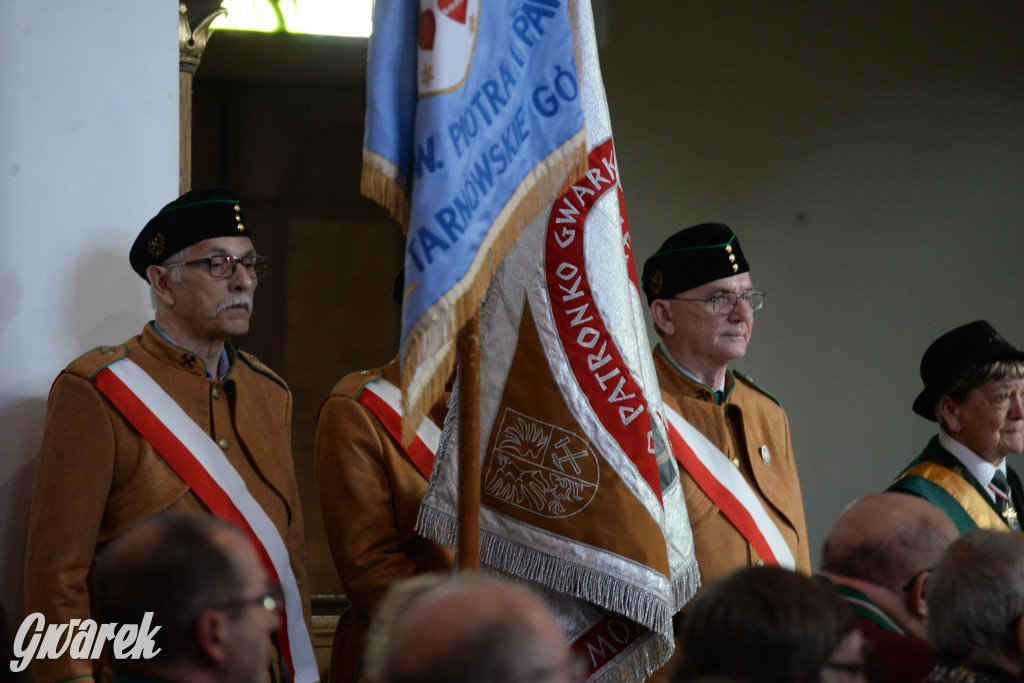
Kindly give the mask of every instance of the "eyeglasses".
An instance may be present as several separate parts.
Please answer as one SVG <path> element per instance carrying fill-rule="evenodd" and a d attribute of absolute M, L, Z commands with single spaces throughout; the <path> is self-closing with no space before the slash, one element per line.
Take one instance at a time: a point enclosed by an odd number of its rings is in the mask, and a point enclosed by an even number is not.
<path fill-rule="evenodd" d="M 757 290 L 747 290 L 739 293 L 724 292 L 709 298 L 691 298 L 675 296 L 670 298 L 674 300 L 704 302 L 710 302 L 715 314 L 731 314 L 740 299 L 744 300 L 752 311 L 760 310 L 764 304 L 765 292 Z"/>
<path fill-rule="evenodd" d="M 261 606 L 265 611 L 272 612 L 284 607 L 283 593 L 280 588 L 276 588 L 265 594 L 250 598 L 234 600 L 216 604 L 211 606 L 212 609 L 231 611 L 239 610 L 251 606 Z"/>
<path fill-rule="evenodd" d="M 268 258 L 264 256 L 253 255 L 238 257 L 227 255 L 215 255 L 206 258 L 171 264 L 164 264 L 164 267 L 169 268 L 184 266 L 194 266 L 202 264 L 206 264 L 212 277 L 223 279 L 231 278 L 236 271 L 238 265 L 241 264 L 250 277 L 258 278 L 266 276 L 268 268 Z"/>

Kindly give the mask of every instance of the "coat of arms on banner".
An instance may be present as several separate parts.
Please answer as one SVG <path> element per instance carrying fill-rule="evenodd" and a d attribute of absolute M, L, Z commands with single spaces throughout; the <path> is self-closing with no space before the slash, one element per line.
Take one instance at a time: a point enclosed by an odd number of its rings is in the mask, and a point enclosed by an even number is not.
<path fill-rule="evenodd" d="M 480 9 L 480 0 L 423 0 L 420 4 L 420 17 L 417 35 L 418 57 L 418 89 L 420 98 L 451 91 L 462 86 L 471 67 L 479 27 Z"/>
<path fill-rule="evenodd" d="M 482 488 L 487 494 L 523 510 L 545 517 L 568 517 L 585 508 L 595 496 L 599 481 L 599 466 L 592 448 L 589 443 L 578 435 L 556 426 L 528 416 L 506 407 L 497 434 L 497 442 L 488 455 Z"/>

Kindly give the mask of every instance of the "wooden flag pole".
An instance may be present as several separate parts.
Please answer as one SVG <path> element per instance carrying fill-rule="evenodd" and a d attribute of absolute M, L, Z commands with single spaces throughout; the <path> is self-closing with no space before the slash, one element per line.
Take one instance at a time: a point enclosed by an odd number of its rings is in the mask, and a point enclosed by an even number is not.
<path fill-rule="evenodd" d="M 480 323 L 478 311 L 466 323 L 460 332 L 457 342 L 459 377 L 459 402 L 458 406 L 459 430 L 458 440 L 459 450 L 457 565 L 460 570 L 478 572 L 480 567 L 479 548 L 481 487 L 481 472 L 479 452 L 480 424 Z"/>

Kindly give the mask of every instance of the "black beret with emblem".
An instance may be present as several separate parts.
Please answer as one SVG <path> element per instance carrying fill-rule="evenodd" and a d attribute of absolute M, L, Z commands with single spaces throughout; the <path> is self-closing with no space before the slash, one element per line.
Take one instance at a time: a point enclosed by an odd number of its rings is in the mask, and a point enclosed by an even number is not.
<path fill-rule="evenodd" d="M 744 257 L 737 237 L 727 225 L 716 223 L 703 223 L 680 231 L 668 238 L 655 253 L 644 263 L 642 285 L 649 303 L 656 299 L 664 299 L 715 280 L 750 271 L 749 265 Z"/>
<path fill-rule="evenodd" d="M 986 321 L 978 320 L 955 329 L 942 335 L 927 348 L 921 362 L 920 373 L 925 386 L 913 403 L 914 413 L 936 422 L 935 408 L 939 399 L 970 372 L 997 361 L 1006 360 L 1024 361 L 1024 353 L 1010 344 Z"/>
<path fill-rule="evenodd" d="M 167 257 L 193 244 L 208 239 L 220 237 L 251 237 L 251 233 L 244 220 L 237 194 L 225 188 L 209 188 L 189 191 L 162 208 L 159 213 L 148 222 L 136 239 L 130 251 L 130 263 L 133 270 L 146 280 L 146 269 L 151 265 L 159 265 L 166 261 Z"/>

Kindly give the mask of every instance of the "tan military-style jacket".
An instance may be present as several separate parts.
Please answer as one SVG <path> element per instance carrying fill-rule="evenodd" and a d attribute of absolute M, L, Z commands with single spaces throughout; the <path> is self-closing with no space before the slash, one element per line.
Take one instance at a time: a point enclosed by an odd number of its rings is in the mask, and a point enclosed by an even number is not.
<path fill-rule="evenodd" d="M 222 449 L 252 494 L 276 526 L 288 548 L 308 627 L 311 622 L 301 509 L 291 456 L 290 433 L 292 397 L 285 383 L 258 360 L 227 345 L 232 366 L 223 380 L 207 380 L 203 361 L 190 352 L 166 341 L 149 323 L 140 334 L 121 345 L 94 349 L 73 361 L 55 381 L 50 392 L 30 512 L 26 560 L 26 613 L 42 612 L 47 623 L 68 624 L 70 620 L 90 618 L 89 584 L 95 557 L 110 540 L 137 521 L 162 511 L 208 512 L 200 500 L 97 388 L 90 381 L 98 371 L 125 355 L 145 370 Z M 45 683 L 94 674 L 94 662 L 64 657 L 58 660 L 33 660 L 36 683 Z"/>
<path fill-rule="evenodd" d="M 712 390 L 679 371 L 657 346 L 653 351 L 654 363 L 664 402 L 701 432 L 738 467 L 791 549 L 798 571 L 810 573 L 810 557 L 803 505 L 786 415 L 776 401 L 748 379 L 732 371 L 727 372 L 724 405 L 716 405 Z M 759 563 L 760 558 L 754 549 L 685 471 L 680 468 L 684 495 L 695 544 L 695 553 L 703 584 L 735 569 Z"/>
<path fill-rule="evenodd" d="M 330 549 L 344 589 L 353 606 L 341 616 L 334 640 L 329 681 L 355 682 L 361 679 L 362 657 L 369 622 L 385 592 L 393 581 L 428 571 L 448 571 L 454 563 L 454 552 L 417 535 L 413 528 L 428 483 L 380 421 L 356 399 L 363 386 L 381 376 L 400 387 L 399 367 L 394 361 L 382 369 L 352 373 L 341 380 L 321 407 L 317 423 L 316 454 L 321 507 Z M 444 401 L 440 401 L 431 411 L 431 417 L 439 427 L 444 421 Z"/>

